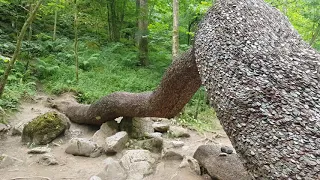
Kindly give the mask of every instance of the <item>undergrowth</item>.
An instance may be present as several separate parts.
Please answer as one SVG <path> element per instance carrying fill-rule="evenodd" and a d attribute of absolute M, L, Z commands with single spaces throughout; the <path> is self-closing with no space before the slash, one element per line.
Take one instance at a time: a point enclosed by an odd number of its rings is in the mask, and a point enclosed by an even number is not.
<path fill-rule="evenodd" d="M 137 50 L 134 46 L 123 43 L 111 43 L 102 45 L 89 38 L 81 40 L 79 46 L 79 82 L 76 82 L 73 49 L 73 42 L 64 37 L 53 42 L 42 35 L 34 42 L 30 43 L 23 47 L 23 50 L 9 78 L 9 82 L 0 103 L 1 108 L 8 111 L 16 110 L 18 103 L 23 97 L 33 95 L 35 92 L 36 83 L 41 83 L 45 91 L 50 94 L 59 94 L 72 91 L 76 93 L 78 101 L 82 103 L 91 103 L 104 96 L 113 92 L 120 91 L 136 92 L 151 91 L 155 89 L 159 83 L 166 69 L 171 64 L 171 54 L 169 49 L 157 49 L 149 53 L 149 65 L 145 67 L 139 66 L 137 58 Z M 200 89 L 194 96 L 185 108 L 183 113 L 177 118 L 179 123 L 201 131 L 209 131 L 220 128 L 213 111 L 206 102 L 204 89 Z M 12 51 L 11 46 L 5 46 L 8 48 L 3 50 L 9 53 Z M 3 59 L 0 65 L 4 67 L 6 63 Z M 0 75 L 4 73 L 4 68 L 1 68 Z M 30 48 L 34 48 L 32 53 L 28 53 Z"/>

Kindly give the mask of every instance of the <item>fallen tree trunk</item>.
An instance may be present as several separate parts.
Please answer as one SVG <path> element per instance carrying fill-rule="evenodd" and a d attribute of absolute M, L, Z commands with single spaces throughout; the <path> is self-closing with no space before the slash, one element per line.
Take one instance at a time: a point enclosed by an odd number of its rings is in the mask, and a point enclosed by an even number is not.
<path fill-rule="evenodd" d="M 132 117 L 158 117 L 171 118 L 177 115 L 188 101 L 192 98 L 193 94 L 197 91 L 201 84 L 200 77 L 195 63 L 194 50 L 190 49 L 176 60 L 167 70 L 158 88 L 152 92 L 138 93 L 116 92 L 102 98 L 93 104 L 89 105 L 85 105 L 76 103 L 66 104 L 63 103 L 57 104 L 57 109 L 65 113 L 71 121 L 81 124 L 87 124 L 100 125 L 105 122 L 121 116 Z"/>
<path fill-rule="evenodd" d="M 201 78 L 222 125 L 237 152 L 243 161 L 245 166 L 256 179 L 320 179 L 320 90 L 319 79 L 320 55 L 301 39 L 284 15 L 261 0 L 217 0 L 216 4 L 212 7 L 200 25 L 195 40 L 195 55 Z"/>

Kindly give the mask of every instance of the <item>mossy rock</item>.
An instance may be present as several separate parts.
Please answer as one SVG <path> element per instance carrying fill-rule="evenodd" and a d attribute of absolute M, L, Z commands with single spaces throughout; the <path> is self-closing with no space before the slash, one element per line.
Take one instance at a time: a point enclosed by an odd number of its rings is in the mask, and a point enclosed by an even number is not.
<path fill-rule="evenodd" d="M 68 118 L 63 114 L 59 113 L 60 112 L 51 111 L 37 117 L 24 126 L 22 134 L 22 142 L 28 143 L 32 143 L 36 145 L 44 145 L 49 143 L 55 139 L 57 137 L 66 131 L 70 126 L 70 122 Z"/>

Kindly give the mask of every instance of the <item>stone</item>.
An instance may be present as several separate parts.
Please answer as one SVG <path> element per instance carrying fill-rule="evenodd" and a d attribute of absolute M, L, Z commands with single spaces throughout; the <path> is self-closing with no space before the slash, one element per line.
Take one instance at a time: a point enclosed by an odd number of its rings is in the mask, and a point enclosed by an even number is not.
<path fill-rule="evenodd" d="M 144 178 L 142 179 L 145 180 L 203 180 L 201 176 L 198 175 L 188 168 L 179 168 L 180 161 L 172 160 L 170 160 L 166 161 L 162 161 L 156 165 L 155 173 Z"/>
<path fill-rule="evenodd" d="M 223 146 L 222 148 L 221 146 L 221 152 L 223 153 L 232 154 L 233 153 L 233 149 L 227 146 Z"/>
<path fill-rule="evenodd" d="M 152 128 L 153 127 L 155 132 L 159 132 L 164 133 L 168 131 L 170 126 L 168 125 L 170 124 L 159 122 L 155 122 L 152 124 Z"/>
<path fill-rule="evenodd" d="M 70 140 L 69 145 L 66 149 L 65 152 L 68 154 L 72 154 L 77 156 L 81 156 L 92 157 L 92 158 L 100 156 L 102 152 L 103 151 L 101 147 L 99 147 L 96 143 L 91 141 L 87 139 L 81 138 L 74 138 Z"/>
<path fill-rule="evenodd" d="M 182 137 L 190 137 L 190 134 L 189 134 L 187 129 L 181 127 L 175 126 L 170 126 L 169 132 L 170 136 L 175 138 Z"/>
<path fill-rule="evenodd" d="M 45 154 L 41 156 L 37 162 L 37 163 L 48 166 L 51 165 L 58 165 L 58 162 L 56 158 L 51 154 Z"/>
<path fill-rule="evenodd" d="M 0 169 L 5 168 L 11 166 L 17 166 L 23 164 L 23 161 L 19 159 L 13 157 L 5 154 L 2 154 L 0 157 Z"/>
<path fill-rule="evenodd" d="M 163 139 L 161 138 L 150 138 L 152 139 L 148 139 L 142 140 L 137 142 L 137 145 L 143 149 L 149 150 L 150 152 L 157 153 L 161 153 L 161 152 L 163 148 Z"/>
<path fill-rule="evenodd" d="M 104 160 L 105 167 L 104 170 L 103 170 L 98 174 L 97 174 L 96 178 L 100 178 L 102 180 L 126 180 L 128 175 L 127 174 L 127 173 L 120 163 L 120 162 L 113 159 L 113 158 L 110 157 Z"/>
<path fill-rule="evenodd" d="M 185 156 L 179 166 L 179 168 L 188 168 L 192 171 L 196 173 L 198 175 L 200 175 L 201 174 L 200 169 L 199 162 L 198 164 L 197 160 L 190 156 Z"/>
<path fill-rule="evenodd" d="M 182 155 L 181 151 L 174 149 L 167 149 L 169 150 L 164 150 L 162 153 L 162 159 L 169 160 L 182 160 L 183 158 L 183 153 Z"/>
<path fill-rule="evenodd" d="M 184 146 L 184 142 L 182 141 L 170 141 L 170 145 L 171 143 L 172 147 L 177 148 Z"/>
<path fill-rule="evenodd" d="M 161 138 L 162 137 L 162 133 L 158 132 L 153 132 L 155 133 L 149 133 L 145 136 L 148 138 Z"/>
<path fill-rule="evenodd" d="M 3 133 L 5 133 L 9 131 L 10 130 L 10 126 L 2 123 L 0 123 L 0 134 Z"/>
<path fill-rule="evenodd" d="M 126 150 L 120 161 L 122 165 L 128 174 L 128 179 L 134 179 L 144 177 L 149 174 L 153 173 L 153 165 L 156 161 L 156 158 L 152 156 L 151 152 L 147 150 Z"/>
<path fill-rule="evenodd" d="M 126 131 L 128 134 L 130 138 L 141 138 L 145 137 L 149 134 L 154 132 L 152 125 L 154 123 L 151 118 L 147 117 L 143 118 L 138 117 L 132 118 L 125 118 L 125 117 L 121 120 L 120 125 L 120 130 L 122 131 Z"/>
<path fill-rule="evenodd" d="M 219 156 L 221 152 L 221 148 L 217 145 L 202 145 L 195 152 L 193 157 L 198 161 L 199 165 L 205 169 L 212 178 L 220 179 L 237 180 L 247 180 L 251 179 L 238 157 L 237 154 L 231 154 L 227 156 Z"/>
<path fill-rule="evenodd" d="M 103 147 L 105 143 L 105 139 L 108 137 L 113 135 L 117 133 L 119 128 L 119 124 L 115 121 L 109 121 L 104 123 L 103 123 L 98 131 L 92 136 L 91 140 L 97 143 L 99 145 L 97 146 Z"/>
<path fill-rule="evenodd" d="M 69 129 L 70 125 L 69 119 L 63 114 L 55 111 L 51 111 L 37 117 L 24 126 L 22 134 L 22 142 L 35 144 L 36 145 L 45 145 L 49 143 L 62 134 L 68 129 Z"/>
<path fill-rule="evenodd" d="M 129 139 L 127 132 L 123 131 L 121 131 L 112 136 L 106 138 L 104 147 L 104 151 L 107 153 L 117 153 L 122 151 L 125 147 L 125 146 Z"/>
<path fill-rule="evenodd" d="M 103 180 L 99 177 L 97 176 L 94 176 L 90 177 L 90 180 Z"/>
<path fill-rule="evenodd" d="M 19 122 L 19 123 L 15 125 L 12 129 L 11 134 L 13 136 L 18 136 L 22 135 L 22 133 L 24 126 L 29 122 Z"/>
<path fill-rule="evenodd" d="M 34 148 L 33 148 L 27 151 L 29 152 L 26 153 L 31 154 L 43 154 L 47 153 L 51 151 L 51 149 L 47 147 L 36 147 Z"/>

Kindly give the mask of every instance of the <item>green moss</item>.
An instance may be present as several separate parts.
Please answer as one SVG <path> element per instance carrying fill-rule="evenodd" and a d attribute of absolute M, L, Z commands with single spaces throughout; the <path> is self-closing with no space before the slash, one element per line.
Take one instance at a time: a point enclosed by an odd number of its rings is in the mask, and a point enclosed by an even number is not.
<path fill-rule="evenodd" d="M 60 118 L 62 117 L 57 114 L 57 112 L 49 112 L 39 116 L 30 122 L 24 127 L 23 132 L 23 141 L 27 142 L 31 141 L 36 144 L 46 144 L 50 142 L 59 135 L 66 129 L 67 124 Z"/>

